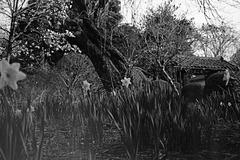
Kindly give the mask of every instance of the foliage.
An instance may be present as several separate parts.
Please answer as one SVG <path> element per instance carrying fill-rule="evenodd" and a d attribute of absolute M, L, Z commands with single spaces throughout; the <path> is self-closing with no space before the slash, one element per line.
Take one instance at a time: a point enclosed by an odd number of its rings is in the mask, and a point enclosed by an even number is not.
<path fill-rule="evenodd" d="M 68 29 L 72 30 L 71 26 L 67 27 L 65 22 L 71 17 L 70 9 L 72 6 L 70 1 L 61 1 L 61 0 L 53 2 L 53 1 L 44 0 L 39 2 L 34 0 L 28 2 L 29 10 L 27 10 L 20 15 L 19 20 L 17 28 L 17 33 L 21 32 L 25 33 L 17 39 L 21 39 L 21 43 L 26 45 L 20 46 L 24 49 L 18 49 L 18 54 L 15 59 L 21 58 L 25 63 L 32 64 L 36 65 L 45 61 L 55 66 L 57 62 L 66 54 L 73 51 L 77 52 L 81 52 L 75 46 L 71 46 L 65 39 L 65 37 L 71 37 L 70 32 L 65 30 Z M 95 3 L 91 2 L 88 5 L 88 9 L 89 15 L 94 13 L 92 19 L 99 28 L 110 28 L 118 22 L 121 18 L 119 11 L 119 5 L 118 1 L 114 2 L 110 1 L 108 6 L 103 6 L 100 2 L 95 7 Z M 33 3 L 34 7 L 30 7 Z"/>
<path fill-rule="evenodd" d="M 231 56 L 230 61 L 238 66 L 240 66 L 240 51 L 238 48 L 236 52 L 237 53 L 235 53 Z"/>
<path fill-rule="evenodd" d="M 70 32 L 65 30 L 61 27 L 67 16 L 68 5 L 68 1 L 64 2 L 60 0 L 55 2 L 49 1 L 40 1 L 42 2 L 29 1 L 25 11 L 20 14 L 16 31 L 16 34 L 18 34 L 18 40 L 22 45 L 18 45 L 16 49 L 13 61 L 20 61 L 27 66 L 37 66 L 41 65 L 47 61 L 50 65 L 55 65 L 64 55 L 70 52 L 81 52 L 75 47 L 77 46 L 72 46 L 66 41 L 65 36 L 71 36 Z"/>
<path fill-rule="evenodd" d="M 72 47 L 64 40 L 64 36 L 69 35 L 65 30 L 62 34 L 54 32 L 53 30 L 59 30 L 61 22 L 62 22 L 66 19 L 66 15 L 67 7 L 68 2 L 64 2 L 60 0 L 56 2 L 48 1 L 47 0 L 41 1 L 31 1 L 27 2 L 23 0 L 19 1 L 15 1 L 11 2 L 5 1 L 5 7 L 1 13 L 7 16 L 10 23 L 8 29 L 0 28 L 8 34 L 8 37 L 6 38 L 7 44 L 4 52 L 3 57 L 10 56 L 13 62 L 21 62 L 23 66 L 28 67 L 33 65 L 38 66 L 42 64 L 44 60 L 45 61 L 49 62 L 51 65 L 56 63 L 60 59 L 63 57 L 64 53 L 68 53 Z M 10 10 L 10 12 L 7 11 Z"/>
<path fill-rule="evenodd" d="M 174 55 L 183 54 L 188 55 L 192 55 L 192 50 L 191 46 L 194 41 L 197 34 L 196 30 L 192 23 L 192 20 L 188 20 L 184 15 L 178 16 L 176 13 L 178 7 L 172 4 L 171 1 L 169 1 L 160 6 L 156 9 L 149 9 L 148 14 L 144 17 L 143 21 L 142 30 L 142 40 L 140 53 L 137 60 L 136 65 L 144 69 L 148 74 L 155 79 L 163 79 L 169 82 L 173 88 L 177 91 L 173 81 L 169 75 L 172 75 L 166 71 L 165 68 L 169 63 Z"/>
<path fill-rule="evenodd" d="M 118 49 L 120 51 L 121 51 L 126 58 L 129 64 L 132 65 L 136 64 L 138 61 L 142 53 L 140 52 L 142 51 L 143 39 L 140 29 L 133 25 L 127 24 L 122 24 L 114 29 L 113 32 L 112 38 L 114 43 Z"/>
<path fill-rule="evenodd" d="M 205 83 L 204 91 L 203 92 L 204 96 L 210 95 L 211 93 L 215 91 L 216 92 L 221 92 L 219 93 L 227 92 L 232 88 L 234 84 L 233 80 L 230 79 L 230 83 L 227 85 L 226 86 L 226 81 L 223 80 L 224 74 L 223 72 L 218 72 L 213 74 L 208 77 Z"/>
<path fill-rule="evenodd" d="M 159 157 L 159 152 L 165 157 L 169 149 L 177 150 L 180 149 L 185 152 L 190 152 L 201 149 L 194 146 L 200 146 L 201 138 L 204 129 L 207 129 L 209 124 L 213 123 L 209 117 L 211 112 L 204 112 L 209 109 L 208 106 L 203 108 L 200 104 L 182 105 L 183 104 L 179 98 L 174 93 L 169 85 L 164 85 L 161 81 L 158 83 L 147 84 L 142 90 L 124 90 L 126 89 L 121 90 L 117 93 L 117 97 L 113 97 L 113 108 L 108 110 L 121 134 L 122 139 L 127 150 L 130 159 L 136 159 L 136 154 L 140 148 L 153 147 L 154 149 L 154 158 Z"/>
<path fill-rule="evenodd" d="M 221 119 L 228 121 L 237 121 L 239 113 L 238 101 L 221 96 L 213 95 L 205 100 L 193 103 L 184 103 L 172 90 L 168 83 L 163 81 L 155 81 L 151 83 L 146 83 L 139 89 L 132 85 L 128 88 L 124 87 L 116 91 L 116 94 L 94 93 L 92 88 L 85 97 L 81 91 L 74 86 L 70 92 L 63 92 L 59 89 L 66 87 L 61 83 L 55 83 L 51 82 L 51 87 L 56 89 L 53 91 L 43 87 L 44 84 L 25 83 L 24 87 L 28 85 L 33 90 L 30 92 L 17 92 L 30 95 L 27 100 L 23 98 L 18 100 L 21 107 L 24 119 L 24 125 L 31 123 L 25 143 L 29 157 L 46 157 L 46 152 L 60 160 L 62 155 L 71 154 L 71 156 L 92 159 L 97 159 L 96 157 L 104 146 L 104 141 L 107 137 L 106 132 L 110 128 L 114 130 L 111 136 L 116 137 L 119 133 L 129 159 L 138 159 L 141 155 L 141 151 L 152 150 L 151 158 L 166 158 L 169 152 L 174 151 L 189 152 L 191 153 L 200 151 L 203 143 L 205 146 L 211 145 L 211 127 Z M 56 146 L 65 146 L 66 148 L 61 155 L 56 155 Z M 30 112 L 27 112 L 31 106 L 36 109 L 31 113 L 33 120 L 28 119 Z M 59 120 L 64 121 L 56 127 L 55 124 Z M 47 82 L 55 81 L 57 77 L 47 80 Z M 42 90 L 35 96 L 38 89 Z M 65 132 L 65 137 L 59 138 Z M 49 135 L 52 141 L 47 141 Z M 63 128 L 63 122 L 67 124 Z M 70 139 L 67 143 L 65 138 Z M 59 87 L 53 87 L 54 84 Z M 18 140 L 17 144 L 21 144 Z"/>
<path fill-rule="evenodd" d="M 193 84 L 189 83 L 191 84 L 186 84 L 183 88 L 181 92 L 183 97 L 184 97 L 184 100 L 187 101 L 193 102 L 197 100 L 200 101 L 202 99 L 203 95 L 204 86 L 200 84 Z"/>
<path fill-rule="evenodd" d="M 26 146 L 26 142 L 30 135 L 31 129 L 32 124 L 33 126 L 33 114 L 29 109 L 31 108 L 29 103 L 28 103 L 24 106 L 15 106 L 16 102 L 13 102 L 17 99 L 12 99 L 6 94 L 9 88 L 5 88 L 4 91 L 1 91 L 1 118 L 1 127 L 0 125 L 1 135 L 0 152 L 3 157 L 3 159 L 8 160 L 12 160 L 16 159 L 16 157 L 20 158 L 21 157 L 29 157 Z M 11 99 L 10 103 L 7 98 Z M 29 98 L 27 102 L 31 101 Z M 27 110 L 28 107 L 28 112 Z"/>
<path fill-rule="evenodd" d="M 172 56 L 178 54 L 191 54 L 191 44 L 193 43 L 195 34 L 195 29 L 192 24 L 192 21 L 187 19 L 184 15 L 178 17 L 175 12 L 179 9 L 169 1 L 164 4 L 163 6 L 159 6 L 156 10 L 150 9 L 148 14 L 144 18 L 143 29 L 144 27 L 144 35 L 146 42 L 146 48 L 147 46 L 150 53 L 152 49 L 158 51 L 156 57 L 163 59 L 168 59 Z"/>
<path fill-rule="evenodd" d="M 215 115 L 216 120 L 222 119 L 226 121 L 237 121 L 240 119 L 240 115 L 239 102 L 237 99 L 237 94 L 233 92 L 229 92 L 221 94 L 216 92 L 213 93 L 205 99 L 204 104 L 205 105 L 207 105 L 213 108 L 214 110 L 212 113 L 216 115 L 216 117 Z"/>
<path fill-rule="evenodd" d="M 98 0 L 94 0 L 88 4 L 89 12 L 88 14 L 90 15 L 94 15 L 95 16 L 91 17 L 95 24 L 104 34 L 109 34 L 106 36 L 110 36 L 111 33 L 115 27 L 117 27 L 122 19 L 122 15 L 120 13 L 121 8 L 120 5 L 121 2 L 118 0 L 114 1 L 106 0 L 108 1 Z M 99 3 L 96 3 L 97 2 Z M 93 13 L 95 14 L 92 14 Z"/>

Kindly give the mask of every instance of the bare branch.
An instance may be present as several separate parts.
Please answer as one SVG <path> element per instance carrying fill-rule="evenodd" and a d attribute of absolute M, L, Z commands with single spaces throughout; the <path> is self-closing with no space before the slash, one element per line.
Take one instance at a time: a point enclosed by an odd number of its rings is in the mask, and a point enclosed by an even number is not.
<path fill-rule="evenodd" d="M 222 10 L 222 8 L 220 4 L 224 4 L 235 8 L 240 8 L 240 1 L 238 0 L 221 0 L 223 1 L 215 0 L 191 0 L 191 2 L 193 2 L 199 7 L 200 13 L 201 11 L 204 15 L 207 22 L 212 23 L 215 21 L 219 22 L 224 21 L 224 19 L 221 14 Z M 185 3 L 189 3 L 189 1 L 185 1 Z"/>

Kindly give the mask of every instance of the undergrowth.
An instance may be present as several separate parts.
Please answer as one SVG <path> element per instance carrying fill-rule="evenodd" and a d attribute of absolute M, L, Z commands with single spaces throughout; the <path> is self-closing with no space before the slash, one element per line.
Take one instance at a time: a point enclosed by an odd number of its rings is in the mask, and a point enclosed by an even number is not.
<path fill-rule="evenodd" d="M 11 93 L 11 101 L 5 98 L 4 92 L 1 95 L 0 120 L 0 137 L 1 159 L 11 160 L 12 159 L 34 159 L 38 160 L 43 159 L 102 159 L 113 150 L 115 156 L 133 160 L 144 159 L 163 159 L 170 156 L 170 153 L 194 154 L 204 150 L 210 150 L 213 143 L 212 137 L 215 131 L 213 128 L 221 122 L 239 122 L 239 110 L 235 95 L 229 93 L 222 96 L 215 94 L 205 100 L 188 103 L 178 96 L 168 87 L 159 82 L 153 84 L 149 83 L 139 89 L 133 86 L 129 88 L 123 87 L 113 93 L 99 92 L 94 93 L 89 90 L 87 96 L 83 94 L 82 88 L 72 87 L 68 90 L 56 88 L 53 90 L 46 88 L 39 90 L 33 86 L 31 91 L 26 92 L 24 96 L 19 96 L 23 93 L 19 91 Z M 21 114 L 16 114 L 17 109 L 21 110 Z M 113 144 L 121 144 L 119 148 Z"/>

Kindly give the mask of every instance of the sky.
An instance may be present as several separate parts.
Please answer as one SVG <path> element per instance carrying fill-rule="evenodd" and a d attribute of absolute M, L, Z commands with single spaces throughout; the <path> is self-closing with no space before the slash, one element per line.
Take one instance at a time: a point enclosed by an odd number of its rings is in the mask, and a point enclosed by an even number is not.
<path fill-rule="evenodd" d="M 206 23 L 205 19 L 202 13 L 199 12 L 199 8 L 195 5 L 197 4 L 193 2 L 195 0 L 172 0 L 174 4 L 179 5 L 180 7 L 178 11 L 179 14 L 185 14 L 186 12 L 186 16 L 188 19 L 193 18 L 196 25 L 199 26 L 203 23 Z M 219 10 L 221 15 L 226 18 L 226 21 L 228 21 L 228 24 L 233 26 L 237 30 L 238 30 L 240 34 L 240 8 L 232 7 L 223 3 L 221 3 L 217 0 L 211 0 L 212 2 L 216 1 L 219 3 L 215 3 Z M 155 7 L 160 5 L 164 3 L 165 0 L 131 0 L 135 3 L 133 4 L 134 12 L 138 14 L 136 15 L 135 19 L 139 21 L 141 19 L 140 17 L 146 13 L 147 8 Z M 122 8 L 121 12 L 124 16 L 124 20 L 123 22 L 131 23 L 131 16 L 132 10 L 131 5 L 128 0 L 120 0 L 122 5 L 121 8 Z M 0 15 L 0 24 L 6 23 L 6 19 L 3 18 L 1 14 Z M 227 1 L 232 1 L 230 0 L 224 0 Z"/>
<path fill-rule="evenodd" d="M 132 12 L 131 5 L 134 6 L 134 12 L 137 13 L 136 19 L 138 22 L 141 18 L 140 17 L 146 13 L 147 8 L 155 8 L 160 5 L 164 3 L 165 0 L 134 0 L 134 4 L 130 4 L 128 0 L 121 0 L 122 9 L 121 12 L 124 16 L 124 18 L 123 22 L 131 23 L 132 22 L 131 17 Z M 178 6 L 179 6 L 179 11 L 178 9 L 177 14 L 185 14 L 188 19 L 194 18 L 193 22 L 197 25 L 195 26 L 200 26 L 204 23 L 206 23 L 205 17 L 204 17 L 203 13 L 200 12 L 199 8 L 194 1 L 195 0 L 173 0 L 173 2 L 172 3 Z M 230 25 L 240 32 L 240 5 L 239 8 L 233 7 L 224 3 L 222 3 L 217 0 L 212 0 L 213 4 L 217 7 L 222 17 L 224 17 L 228 25 Z M 216 1 L 219 3 L 213 3 Z M 228 1 L 230 0 L 225 0 Z"/>

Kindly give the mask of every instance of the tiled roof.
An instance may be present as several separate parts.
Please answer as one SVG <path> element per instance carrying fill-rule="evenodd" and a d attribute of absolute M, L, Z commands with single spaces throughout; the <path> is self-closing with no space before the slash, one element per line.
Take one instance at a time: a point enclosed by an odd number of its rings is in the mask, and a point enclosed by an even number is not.
<path fill-rule="evenodd" d="M 225 60 L 221 57 L 216 58 L 214 57 L 202 57 L 192 56 L 176 55 L 178 56 L 174 56 L 172 60 L 176 63 L 176 66 L 189 69 L 203 69 L 220 70 L 224 70 L 228 68 L 228 69 L 233 71 L 237 71 L 240 69 L 235 65 L 234 65 L 229 62 Z"/>

